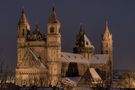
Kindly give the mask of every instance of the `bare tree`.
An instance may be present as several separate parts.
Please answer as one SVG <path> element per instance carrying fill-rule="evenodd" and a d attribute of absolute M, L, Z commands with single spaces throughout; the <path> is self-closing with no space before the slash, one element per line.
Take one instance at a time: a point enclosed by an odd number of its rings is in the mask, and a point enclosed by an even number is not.
<path fill-rule="evenodd" d="M 8 65 L 5 61 L 3 53 L 2 55 L 3 50 L 0 50 L 0 88 L 5 88 L 6 84 L 9 83 L 14 83 L 14 73 L 10 66 L 11 65 Z"/>

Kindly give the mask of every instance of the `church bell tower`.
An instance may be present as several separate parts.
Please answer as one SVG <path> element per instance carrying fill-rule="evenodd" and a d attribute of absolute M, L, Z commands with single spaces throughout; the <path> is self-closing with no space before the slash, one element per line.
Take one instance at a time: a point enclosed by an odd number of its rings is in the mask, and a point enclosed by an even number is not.
<path fill-rule="evenodd" d="M 61 74 L 61 65 L 59 61 L 61 56 L 61 34 L 60 32 L 61 24 L 58 19 L 56 15 L 55 9 L 53 6 L 51 14 L 48 21 L 47 28 L 48 32 L 47 30 L 48 33 L 47 36 L 47 51 L 48 65 L 49 69 L 48 73 L 49 75 L 48 84 L 52 86 L 56 86 L 60 78 Z"/>
<path fill-rule="evenodd" d="M 25 44 L 27 37 L 27 35 L 30 31 L 30 26 L 28 22 L 27 18 L 25 14 L 24 9 L 22 9 L 22 12 L 21 17 L 18 24 L 17 29 L 18 27 L 17 34 L 17 55 L 18 53 L 17 57 L 18 56 L 17 60 L 17 64 L 20 64 L 22 62 L 22 58 L 23 58 L 25 52 L 24 51 Z"/>
<path fill-rule="evenodd" d="M 109 82 L 107 83 L 110 84 L 111 84 L 113 71 L 113 44 L 112 35 L 109 30 L 108 24 L 106 21 L 105 30 L 102 36 L 101 47 L 101 53 L 104 54 L 108 54 L 109 56 L 109 63 L 108 67 L 109 65 L 108 72 L 108 76 L 107 77 Z"/>
<path fill-rule="evenodd" d="M 21 18 L 20 17 L 19 22 L 17 28 L 17 59 L 16 74 L 16 84 L 18 85 L 22 85 L 22 80 L 21 82 L 22 76 L 20 79 L 21 74 L 19 73 L 19 69 L 22 67 L 24 67 L 22 63 L 26 60 L 24 60 L 25 52 L 25 45 L 27 37 L 27 35 L 30 31 L 30 26 L 28 22 L 27 18 L 25 14 L 24 9 L 22 9 Z"/>

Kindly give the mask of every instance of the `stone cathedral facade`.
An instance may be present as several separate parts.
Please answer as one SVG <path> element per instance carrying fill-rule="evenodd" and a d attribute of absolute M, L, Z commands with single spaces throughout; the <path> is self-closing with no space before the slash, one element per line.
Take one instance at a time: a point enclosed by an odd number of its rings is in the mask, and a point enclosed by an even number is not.
<path fill-rule="evenodd" d="M 78 86 L 79 87 L 83 87 L 87 86 L 91 87 L 96 85 L 99 84 L 106 86 L 111 84 L 112 76 L 112 61 L 113 63 L 112 54 L 113 54 L 112 35 L 109 31 L 108 24 L 105 25 L 105 29 L 103 35 L 102 34 L 101 47 L 101 54 L 96 54 L 94 45 L 92 45 L 91 41 L 90 41 L 85 33 L 82 24 L 80 27 L 79 33 L 77 34 L 76 39 L 75 46 L 73 49 L 73 53 L 69 52 L 65 52 L 61 51 L 61 24 L 57 17 L 54 6 L 49 17 L 47 25 L 47 35 L 42 34 L 39 29 L 38 25 L 36 25 L 34 30 L 30 30 L 30 26 L 25 13 L 23 9 L 20 17 L 17 29 L 17 56 L 16 77 L 16 84 L 20 86 L 27 85 L 25 86 L 30 86 L 34 85 L 39 86 L 46 86 L 46 87 L 50 86 L 67 87 L 67 86 L 74 87 Z"/>

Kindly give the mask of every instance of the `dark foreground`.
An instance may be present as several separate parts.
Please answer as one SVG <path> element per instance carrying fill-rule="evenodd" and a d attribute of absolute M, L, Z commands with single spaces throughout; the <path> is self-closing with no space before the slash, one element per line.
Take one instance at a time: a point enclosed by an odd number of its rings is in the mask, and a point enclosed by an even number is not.
<path fill-rule="evenodd" d="M 65 89 L 56 87 L 38 87 L 34 86 L 30 87 L 25 87 L 27 86 L 20 87 L 13 84 L 7 84 L 3 85 L 0 85 L 0 90 L 69 90 L 69 89 Z M 78 88 L 76 89 L 70 89 L 71 90 L 135 90 L 135 88 Z"/>

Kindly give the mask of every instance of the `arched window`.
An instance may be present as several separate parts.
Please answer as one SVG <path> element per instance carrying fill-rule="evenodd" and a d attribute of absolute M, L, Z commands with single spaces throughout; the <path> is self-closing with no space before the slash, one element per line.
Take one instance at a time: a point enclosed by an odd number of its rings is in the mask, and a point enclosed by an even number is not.
<path fill-rule="evenodd" d="M 69 77 L 79 76 L 79 73 L 77 63 L 70 63 L 68 67 L 68 69 L 66 73 L 66 76 Z"/>
<path fill-rule="evenodd" d="M 54 27 L 50 27 L 50 33 L 54 33 Z"/>
<path fill-rule="evenodd" d="M 87 40 L 86 45 L 89 45 L 88 41 Z"/>

